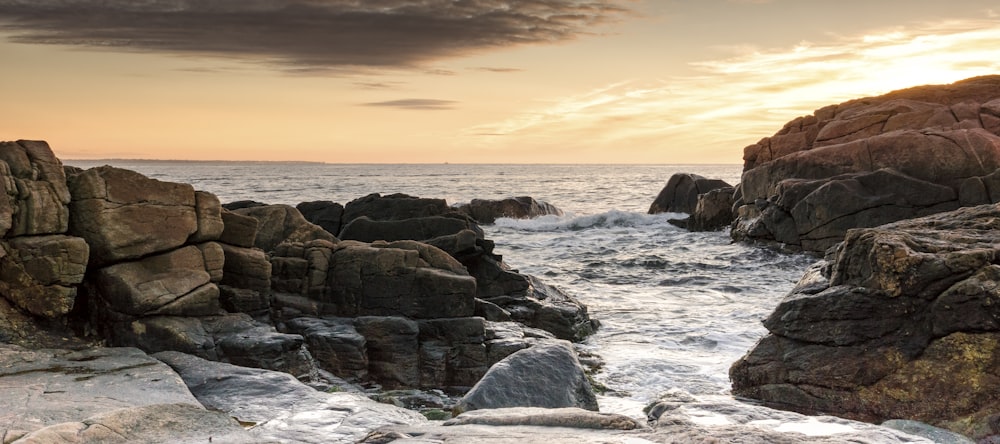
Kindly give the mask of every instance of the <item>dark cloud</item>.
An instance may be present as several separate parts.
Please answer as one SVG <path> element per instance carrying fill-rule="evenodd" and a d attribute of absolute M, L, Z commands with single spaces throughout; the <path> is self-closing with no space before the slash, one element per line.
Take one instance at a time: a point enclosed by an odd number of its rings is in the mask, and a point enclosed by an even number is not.
<path fill-rule="evenodd" d="M 399 100 L 365 103 L 362 106 L 387 107 L 411 110 L 447 110 L 452 109 L 457 102 L 448 100 L 426 99 L 404 99 Z"/>
<path fill-rule="evenodd" d="M 354 85 L 364 89 L 370 89 L 374 90 L 383 89 L 392 89 L 396 88 L 402 84 L 399 82 L 355 82 Z"/>
<path fill-rule="evenodd" d="M 516 68 L 492 67 L 475 67 L 474 70 L 478 71 L 500 73 L 507 73 L 520 72 L 524 69 Z"/>
<path fill-rule="evenodd" d="M 205 0 L 0 0 L 0 28 L 15 42 L 78 45 L 115 50 L 227 56 L 279 64 L 294 71 L 340 70 L 354 67 L 409 68 L 435 60 L 497 48 L 528 44 L 542 44 L 567 40 L 590 32 L 592 27 L 629 13 L 617 0 Z"/>

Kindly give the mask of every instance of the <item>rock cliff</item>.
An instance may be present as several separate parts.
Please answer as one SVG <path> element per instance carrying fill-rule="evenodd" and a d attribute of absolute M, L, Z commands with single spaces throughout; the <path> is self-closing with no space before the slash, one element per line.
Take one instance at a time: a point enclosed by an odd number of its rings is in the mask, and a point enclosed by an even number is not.
<path fill-rule="evenodd" d="M 974 205 L 996 202 L 1000 195 L 997 179 L 1000 159 L 1000 75 L 975 78 L 948 85 L 923 86 L 821 108 L 812 115 L 792 120 L 774 135 L 744 149 L 744 171 L 735 196 L 736 218 L 731 233 L 735 239 L 768 242 L 794 250 L 821 252 L 841 241 L 849 228 L 874 226 Z"/>

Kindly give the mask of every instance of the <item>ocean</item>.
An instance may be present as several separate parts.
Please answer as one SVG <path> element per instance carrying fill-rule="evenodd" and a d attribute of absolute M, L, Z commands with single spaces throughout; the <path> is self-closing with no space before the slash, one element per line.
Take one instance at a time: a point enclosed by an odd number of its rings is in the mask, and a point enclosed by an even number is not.
<path fill-rule="evenodd" d="M 610 390 L 598 398 L 602 410 L 643 418 L 642 407 L 668 390 L 679 389 L 700 398 L 736 402 L 729 395 L 728 367 L 766 333 L 761 323 L 815 259 L 809 256 L 784 254 L 756 246 L 732 242 L 727 231 L 691 233 L 667 223 L 681 214 L 646 215 L 646 210 L 672 174 L 685 171 L 738 184 L 742 165 L 477 165 L 456 164 L 368 165 L 250 162 L 92 161 L 69 160 L 64 163 L 84 168 L 106 164 L 130 169 L 160 180 L 189 183 L 197 189 L 214 193 L 223 202 L 246 200 L 294 205 L 302 201 L 331 200 L 342 204 L 371 193 L 397 193 L 446 199 L 449 204 L 514 196 L 529 196 L 551 203 L 567 213 L 563 217 L 548 216 L 531 220 L 502 219 L 483 228 L 507 263 L 523 273 L 534 275 L 574 296 L 587 305 L 592 317 L 601 321 L 602 328 L 580 347 L 599 356 L 606 364 L 593 377 Z M 725 421 L 723 412 L 709 421 Z"/>

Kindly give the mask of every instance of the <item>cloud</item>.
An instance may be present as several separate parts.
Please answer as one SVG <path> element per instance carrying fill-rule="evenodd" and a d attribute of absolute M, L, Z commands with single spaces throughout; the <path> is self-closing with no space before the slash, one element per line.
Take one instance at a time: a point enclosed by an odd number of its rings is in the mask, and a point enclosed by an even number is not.
<path fill-rule="evenodd" d="M 410 68 L 441 59 L 506 47 L 564 41 L 589 33 L 592 27 L 618 18 L 629 12 L 615 0 L 527 0 L 499 2 L 480 0 L 174 0 L 0 0 L 0 29 L 20 43 L 76 45 L 119 51 L 145 51 L 222 56 L 256 60 L 280 65 L 290 70 L 309 72 L 357 67 Z"/>
<path fill-rule="evenodd" d="M 525 70 L 517 68 L 493 67 L 476 67 L 470 69 L 483 72 L 504 73 L 508 73 L 521 72 Z"/>
<path fill-rule="evenodd" d="M 404 99 L 379 102 L 373 102 L 361 104 L 363 106 L 395 108 L 409 110 L 446 110 L 453 109 L 457 101 L 430 99 Z"/>
<path fill-rule="evenodd" d="M 829 104 L 918 85 L 948 83 L 974 76 L 1000 73 L 1000 20 L 969 20 L 929 23 L 818 42 L 803 42 L 791 47 L 764 50 L 743 48 L 743 52 L 728 58 L 693 63 L 697 75 L 659 79 L 638 79 L 607 85 L 579 95 L 561 98 L 501 121 L 468 128 L 462 143 L 486 149 L 518 146 L 536 150 L 575 140 L 595 151 L 629 148 L 641 162 L 644 149 L 650 161 L 738 161 L 743 147 L 778 131 L 787 121 Z M 690 152 L 685 158 L 664 158 L 664 153 L 678 153 Z M 482 137 L 500 134 L 506 137 Z"/>

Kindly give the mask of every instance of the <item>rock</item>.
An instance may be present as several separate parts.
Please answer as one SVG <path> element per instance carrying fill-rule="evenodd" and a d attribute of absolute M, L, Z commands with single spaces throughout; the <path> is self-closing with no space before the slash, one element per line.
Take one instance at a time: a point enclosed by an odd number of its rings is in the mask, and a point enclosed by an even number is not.
<path fill-rule="evenodd" d="M 57 319 L 69 313 L 74 306 L 77 293 L 76 286 L 82 282 L 86 269 L 89 252 L 86 242 L 81 238 L 62 235 L 17 237 L 5 242 L 0 241 L 0 293 L 16 305 L 31 314 L 51 319 Z"/>
<path fill-rule="evenodd" d="M 421 387 L 419 341 L 420 325 L 415 321 L 400 317 L 363 316 L 355 319 L 354 324 L 358 332 L 366 339 L 370 375 L 387 388 Z"/>
<path fill-rule="evenodd" d="M 645 425 L 627 416 L 610 413 L 603 413 L 576 408 L 553 408 L 519 407 L 468 411 L 444 423 L 445 426 L 475 425 L 506 426 L 524 426 L 557 427 L 612 430 L 627 430 L 644 429 Z"/>
<path fill-rule="evenodd" d="M 15 142 L 0 142 L 0 210 L 0 237 L 7 237 L 66 233 L 69 220 L 68 205 L 70 201 L 70 194 L 66 184 L 66 177 L 61 163 L 54 155 L 48 144 L 42 141 L 19 140 Z"/>
<path fill-rule="evenodd" d="M 257 440 L 265 442 L 355 442 L 377 428 L 392 425 L 410 425 L 426 422 L 425 418 L 418 413 L 372 401 L 361 395 L 349 393 L 325 393 L 312 389 L 285 373 L 234 366 L 229 364 L 207 361 L 193 356 L 175 352 L 162 352 L 154 356 L 169 365 L 179 374 L 197 399 L 208 409 L 225 412 L 244 424 L 253 425 L 248 431 Z"/>
<path fill-rule="evenodd" d="M 344 207 L 340 204 L 329 201 L 313 201 L 300 203 L 295 207 L 305 218 L 308 221 L 321 227 L 328 232 L 336 236 L 339 235 L 342 226 L 341 222 L 344 214 Z"/>
<path fill-rule="evenodd" d="M 256 240 L 259 224 L 256 218 L 235 213 L 227 210 L 222 212 L 221 216 L 224 225 L 224 229 L 220 237 L 220 242 L 238 247 L 247 248 L 253 248 Z"/>
<path fill-rule="evenodd" d="M 442 216 L 432 216 L 416 218 L 395 220 L 374 220 L 362 215 L 346 224 L 341 231 L 341 238 L 345 240 L 354 240 L 363 242 L 413 240 L 426 240 L 455 234 L 465 230 L 471 230 L 481 232 L 481 230 L 473 221 L 462 218 Z"/>
<path fill-rule="evenodd" d="M 536 200 L 528 196 L 522 196 L 496 200 L 473 199 L 470 203 L 457 206 L 455 210 L 468 215 L 478 222 L 485 224 L 492 224 L 497 219 L 502 217 L 520 219 L 528 219 L 548 215 L 563 216 L 563 211 L 548 203 Z"/>
<path fill-rule="evenodd" d="M 287 244 L 274 252 L 272 257 L 273 283 L 279 301 L 293 302 L 283 294 L 301 295 L 315 302 L 318 312 L 306 313 L 316 316 L 330 315 L 343 317 L 364 316 L 404 316 L 416 319 L 429 319 L 473 316 L 475 308 L 476 281 L 462 270 L 458 263 L 433 247 L 416 245 L 412 243 L 379 243 L 367 244 L 351 241 L 344 241 L 337 244 L 314 242 L 306 244 Z"/>
<path fill-rule="evenodd" d="M 344 318 L 329 318 L 321 319 L 305 317 L 298 317 L 285 322 L 285 328 L 290 332 L 301 335 L 305 339 L 311 354 L 320 367 L 352 382 L 359 382 L 367 380 L 369 364 L 366 339 L 354 328 L 354 319 Z"/>
<path fill-rule="evenodd" d="M 455 408 L 455 414 L 473 410 L 512 407 L 543 407 L 547 408 L 576 407 L 594 411 L 598 410 L 596 398 L 582 367 L 568 342 L 555 342 L 547 344 L 542 344 L 514 353 L 495 364 L 477 384 L 466 394 Z"/>
<path fill-rule="evenodd" d="M 23 444 L 42 444 L 55 442 L 71 444 L 154 443 L 202 442 L 231 443 L 254 443 L 259 442 L 235 420 L 226 414 L 207 410 L 202 407 L 189 404 L 158 404 L 153 405 L 120 409 L 100 414 L 80 421 L 53 425 L 33 432 L 15 442 Z"/>
<path fill-rule="evenodd" d="M 79 422 L 91 417 L 123 408 L 161 404 L 183 403 L 200 406 L 176 373 L 159 361 L 134 348 L 95 348 L 83 350 L 43 349 L 33 350 L 6 344 L 0 344 L 0 436 L 6 437 L 3 442 L 9 442 L 12 438 L 50 426 L 70 422 Z"/>
<path fill-rule="evenodd" d="M 672 175 L 649 208 L 648 213 L 653 214 L 668 212 L 681 213 L 691 213 L 695 211 L 697 204 L 698 196 L 713 190 L 732 186 L 722 180 L 708 179 L 700 175 L 687 173 L 677 173 Z"/>
<path fill-rule="evenodd" d="M 98 318 L 123 319 L 154 315 L 203 316 L 218 314 L 220 310 L 217 286 L 211 282 L 211 275 L 206 269 L 203 252 L 195 246 L 189 246 L 166 253 L 131 262 L 125 262 L 99 269 L 95 277 Z"/>
<path fill-rule="evenodd" d="M 222 244 L 222 249 L 225 255 L 225 265 L 224 272 L 220 287 L 220 303 L 228 312 L 238 312 L 256 314 L 267 312 L 270 308 L 271 276 L 272 266 L 266 254 L 261 250 L 253 248 L 244 248 L 230 245 Z"/>
<path fill-rule="evenodd" d="M 419 321 L 420 358 L 421 386 L 427 388 L 467 388 L 473 386 L 485 375 L 489 368 L 495 361 L 491 362 L 488 355 L 488 347 L 485 341 L 485 324 L 483 318 L 471 317 L 460 318 L 438 319 Z"/>
<path fill-rule="evenodd" d="M 256 201 L 250 200 L 242 200 L 223 204 L 222 206 L 225 210 L 232 211 L 238 210 L 240 209 L 257 207 L 268 206 L 268 204 Z"/>
<path fill-rule="evenodd" d="M 383 196 L 375 193 L 354 200 L 345 205 L 342 223 L 344 227 L 355 219 L 364 216 L 372 220 L 399 220 L 443 215 L 451 211 L 444 199 L 419 198 L 403 194 L 395 194 Z"/>
<path fill-rule="evenodd" d="M 578 342 L 595 332 L 599 326 L 599 322 L 590 318 L 586 307 L 574 298 L 554 287 L 545 284 L 533 276 L 524 276 L 528 283 L 528 289 L 523 293 L 484 299 L 509 312 L 512 319 L 529 327 L 540 329 L 554 334 L 558 338 Z"/>
<path fill-rule="evenodd" d="M 1000 266 L 995 265 L 1000 254 L 994 235 L 1000 228 L 1000 204 L 966 208 L 872 228 L 849 230 L 846 239 L 823 264 L 813 267 L 763 324 L 771 332 L 729 370 L 735 395 L 759 399 L 770 405 L 804 411 L 820 411 L 872 422 L 901 418 L 920 421 L 978 439 L 997 435 L 993 417 L 1000 408 L 1000 377 L 995 370 L 1000 351 Z"/>
<path fill-rule="evenodd" d="M 92 266 L 101 266 L 172 250 L 184 245 L 190 236 L 196 233 L 199 228 L 195 193 L 191 185 L 157 181 L 134 172 L 108 166 L 90 169 L 67 179 L 72 198 L 70 205 L 70 233 L 85 239 L 90 248 L 90 262 Z"/>
<path fill-rule="evenodd" d="M 886 223 L 952 210 L 961 206 L 997 202 L 1000 194 L 989 190 L 986 183 L 999 190 L 996 172 L 1000 166 L 1000 135 L 987 123 L 992 113 L 987 105 L 1000 96 L 1000 75 L 970 79 L 950 85 L 928 86 L 893 92 L 883 96 L 855 100 L 817 110 L 814 115 L 792 121 L 776 134 L 746 148 L 744 152 L 745 166 L 736 203 L 736 220 L 731 233 L 735 239 L 781 244 L 787 248 L 821 252 L 843 239 L 847 229 L 871 227 Z"/>
<path fill-rule="evenodd" d="M 314 240 L 324 240 L 337 243 L 337 238 L 320 227 L 310 223 L 294 208 L 286 205 L 266 205 L 238 209 L 233 211 L 241 215 L 253 217 L 258 220 L 258 229 L 254 244 L 255 247 L 267 252 L 274 250 L 280 244 L 286 242 L 306 242 Z"/>
<path fill-rule="evenodd" d="M 733 209 L 735 188 L 731 187 L 725 187 L 709 191 L 698 196 L 698 200 L 687 227 L 687 229 L 694 231 L 708 231 L 720 229 L 729 226 L 734 219 Z"/>
<path fill-rule="evenodd" d="M 974 441 L 962 435 L 916 421 L 900 420 L 887 420 L 880 425 L 910 434 L 923 437 L 931 440 L 936 443 L 965 444 L 975 444 Z"/>
<path fill-rule="evenodd" d="M 218 240 L 224 231 L 224 222 L 221 215 L 222 209 L 219 199 L 213 194 L 201 191 L 195 191 L 195 206 L 197 222 L 197 231 L 190 237 L 189 242 L 196 243 Z"/>

